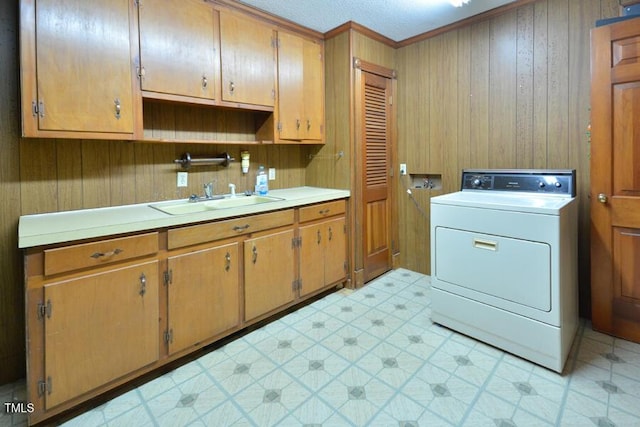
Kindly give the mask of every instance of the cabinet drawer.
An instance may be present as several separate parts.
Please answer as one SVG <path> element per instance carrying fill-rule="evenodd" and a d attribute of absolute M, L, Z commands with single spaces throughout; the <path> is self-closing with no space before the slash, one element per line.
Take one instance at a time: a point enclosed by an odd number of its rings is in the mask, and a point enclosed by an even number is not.
<path fill-rule="evenodd" d="M 158 232 L 154 232 L 146 234 L 105 240 L 53 249 L 44 250 L 44 275 L 50 275 L 90 267 L 95 267 L 152 254 L 158 252 Z"/>
<path fill-rule="evenodd" d="M 345 213 L 346 209 L 346 204 L 345 200 L 339 200 L 330 202 L 322 203 L 300 208 L 299 222 L 301 223 Z"/>
<path fill-rule="evenodd" d="M 291 209 L 283 211 L 237 218 L 204 224 L 174 229 L 168 231 L 168 249 L 173 249 L 186 246 L 213 241 L 259 231 L 293 224 L 294 220 L 294 211 Z"/>

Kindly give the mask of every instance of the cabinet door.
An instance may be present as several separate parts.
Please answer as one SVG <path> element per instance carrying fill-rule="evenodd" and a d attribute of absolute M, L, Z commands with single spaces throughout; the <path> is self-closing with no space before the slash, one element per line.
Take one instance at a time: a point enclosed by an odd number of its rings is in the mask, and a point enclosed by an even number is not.
<path fill-rule="evenodd" d="M 303 46 L 304 40 L 300 37 L 291 34 L 280 32 L 278 36 L 278 89 L 279 135 L 281 139 L 297 140 L 302 138 L 303 130 L 302 123 L 304 115 L 304 105 L 303 92 L 304 88 L 303 75 Z"/>
<path fill-rule="evenodd" d="M 164 0 L 145 0 L 139 4 L 139 31 L 141 64 L 144 70 L 141 80 L 142 89 L 148 91 L 210 99 L 215 99 L 214 82 L 216 71 L 214 36 L 214 13 L 212 7 L 202 1 L 186 0 L 179 2 L 168 2 Z"/>
<path fill-rule="evenodd" d="M 324 68 L 322 46 L 318 43 L 304 39 L 303 53 L 304 59 L 304 81 L 303 90 L 305 115 L 303 125 L 305 133 L 303 139 L 314 140 L 322 140 L 324 127 Z"/>
<path fill-rule="evenodd" d="M 292 241 L 294 234 L 292 229 L 260 237 L 249 239 L 244 242 L 245 290 L 245 319 L 250 320 L 293 301 L 295 294 L 293 288 L 293 282 L 295 278 L 294 263 L 294 252 Z"/>
<path fill-rule="evenodd" d="M 168 266 L 171 276 L 168 292 L 168 319 L 171 336 L 169 344 L 169 353 L 171 354 L 197 344 L 234 327 L 239 324 L 239 290 L 238 242 L 168 258 Z"/>
<path fill-rule="evenodd" d="M 44 300 L 48 308 L 44 321 L 45 337 L 45 374 L 51 389 L 46 396 L 46 408 L 48 409 L 151 363 L 158 359 L 159 345 L 158 323 L 159 313 L 158 288 L 158 261 L 152 261 L 110 271 L 57 282 L 44 286 Z"/>
<path fill-rule="evenodd" d="M 275 50 L 273 40 L 273 29 L 262 22 L 221 9 L 220 14 L 222 98 L 225 101 L 266 106 L 273 106 L 275 96 Z"/>
<path fill-rule="evenodd" d="M 37 0 L 36 5 L 36 51 L 38 122 L 39 130 L 120 133 L 133 133 L 133 89 L 130 44 L 130 0 L 115 0 L 99 2 L 82 0 Z"/>
<path fill-rule="evenodd" d="M 300 253 L 300 274 L 301 284 L 300 297 L 318 290 L 325 286 L 325 262 L 324 257 L 326 236 L 323 224 L 312 224 L 314 225 L 303 226 L 299 228 L 301 240 Z"/>
<path fill-rule="evenodd" d="M 327 285 L 338 282 L 346 277 L 346 270 L 345 266 L 347 254 L 346 249 L 346 225 L 345 218 L 341 217 L 328 221 L 325 225 L 327 235 L 325 255 L 325 282 Z"/>

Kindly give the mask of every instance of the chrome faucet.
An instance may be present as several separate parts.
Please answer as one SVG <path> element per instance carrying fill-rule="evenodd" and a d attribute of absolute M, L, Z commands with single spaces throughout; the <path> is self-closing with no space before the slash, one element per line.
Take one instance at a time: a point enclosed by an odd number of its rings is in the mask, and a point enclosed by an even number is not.
<path fill-rule="evenodd" d="M 221 195 L 219 196 L 214 196 L 214 188 L 215 180 L 204 184 L 203 186 L 204 192 L 204 196 L 199 196 L 193 193 L 189 198 L 189 202 L 196 202 L 221 198 L 225 197 Z"/>
<path fill-rule="evenodd" d="M 204 189 L 204 197 L 207 199 L 212 199 L 213 197 L 213 188 L 214 184 L 212 180 L 212 182 L 205 183 L 203 187 Z"/>

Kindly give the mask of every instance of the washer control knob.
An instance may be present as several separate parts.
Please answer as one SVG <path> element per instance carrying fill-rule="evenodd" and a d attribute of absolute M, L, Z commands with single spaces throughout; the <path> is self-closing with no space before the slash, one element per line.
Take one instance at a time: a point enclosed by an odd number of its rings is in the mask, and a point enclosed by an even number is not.
<path fill-rule="evenodd" d="M 479 178 L 475 178 L 474 180 L 473 178 L 472 185 L 475 187 L 480 187 L 482 183 L 482 182 Z"/>
<path fill-rule="evenodd" d="M 562 186 L 561 182 L 557 181 L 555 183 L 555 187 L 560 188 Z"/>
<path fill-rule="evenodd" d="M 538 188 L 543 188 L 545 187 L 545 183 L 541 181 L 542 182 L 539 182 L 538 186 L 540 187 Z"/>

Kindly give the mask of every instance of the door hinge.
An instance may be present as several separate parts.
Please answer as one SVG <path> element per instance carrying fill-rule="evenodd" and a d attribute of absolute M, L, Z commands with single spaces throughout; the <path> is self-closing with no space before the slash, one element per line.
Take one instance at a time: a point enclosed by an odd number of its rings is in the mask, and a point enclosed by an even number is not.
<path fill-rule="evenodd" d="M 46 381 L 43 380 L 38 382 L 37 385 L 38 392 L 38 396 L 44 396 L 46 392 L 46 394 L 51 394 L 52 390 L 52 381 L 51 376 L 47 377 Z"/>
<path fill-rule="evenodd" d="M 276 97 L 276 93 L 275 88 L 273 88 L 271 94 L 272 99 L 275 101 Z"/>
<path fill-rule="evenodd" d="M 389 100 L 387 101 L 389 101 L 389 105 L 393 105 L 393 96 L 389 96 Z"/>
<path fill-rule="evenodd" d="M 345 259 L 343 266 L 345 274 L 348 270 L 348 263 Z"/>
<path fill-rule="evenodd" d="M 280 46 L 280 42 L 279 38 L 275 37 L 272 37 L 271 40 L 271 46 L 274 48 L 279 48 Z"/>
<path fill-rule="evenodd" d="M 295 237 L 293 238 L 292 239 L 292 249 L 296 248 L 301 247 L 302 243 L 302 237 Z"/>
<path fill-rule="evenodd" d="M 164 272 L 164 285 L 167 286 L 170 284 L 172 284 L 172 271 L 170 268 L 169 270 Z"/>
<path fill-rule="evenodd" d="M 344 234 L 347 234 L 347 227 L 346 222 L 343 226 L 343 230 Z"/>
<path fill-rule="evenodd" d="M 32 101 L 32 115 L 37 118 L 38 114 L 41 118 L 44 118 L 45 114 L 44 115 L 45 109 L 44 102 L 42 101 L 36 102 L 38 101 Z"/>
<path fill-rule="evenodd" d="M 136 71 L 139 78 L 144 78 L 144 77 L 146 73 L 146 69 L 142 66 L 140 66 L 136 68 Z"/>
<path fill-rule="evenodd" d="M 277 129 L 280 133 L 282 130 L 282 122 L 278 121 L 277 125 Z"/>
<path fill-rule="evenodd" d="M 297 279 L 292 282 L 292 291 L 294 291 L 294 292 L 301 289 L 302 287 L 302 279 Z"/>
<path fill-rule="evenodd" d="M 46 300 L 48 301 L 45 303 L 38 303 L 37 308 L 37 316 L 38 320 L 42 320 L 45 316 L 50 319 L 52 312 L 52 304 L 50 300 Z"/>
<path fill-rule="evenodd" d="M 173 329 L 170 329 L 164 332 L 164 341 L 168 344 L 173 342 Z"/>

